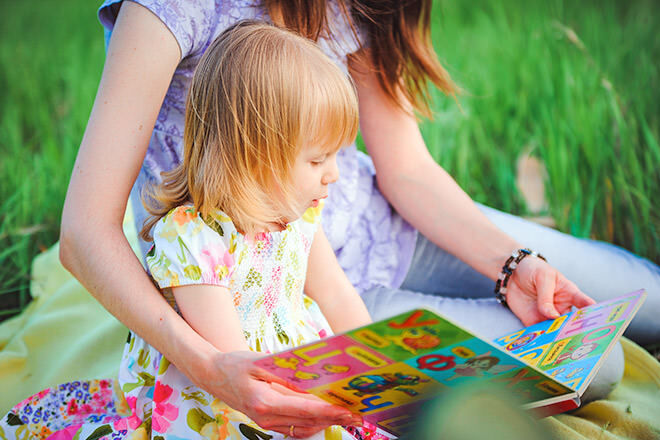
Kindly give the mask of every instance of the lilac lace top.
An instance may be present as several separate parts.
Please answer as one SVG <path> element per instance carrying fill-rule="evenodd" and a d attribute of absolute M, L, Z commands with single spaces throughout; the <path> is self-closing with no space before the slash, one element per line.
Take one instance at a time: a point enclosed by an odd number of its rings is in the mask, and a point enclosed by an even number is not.
<path fill-rule="evenodd" d="M 376 285 L 399 287 L 407 274 L 415 247 L 417 232 L 396 213 L 380 193 L 376 185 L 374 168 L 371 159 L 351 145 L 340 152 L 337 159 L 341 177 L 331 188 L 323 213 L 322 224 L 340 264 L 351 281 L 360 292 Z M 201 56 L 210 43 L 225 29 L 237 21 L 245 19 L 270 20 L 261 2 L 254 0 L 133 0 L 149 9 L 169 28 L 180 46 L 182 58 L 174 74 L 156 122 L 147 152 L 133 194 L 139 194 L 139 190 L 146 181 L 160 181 L 160 173 L 173 168 L 181 159 L 185 97 L 194 70 Z M 348 24 L 335 3 L 331 1 L 329 21 L 333 39 L 321 38 L 318 43 L 322 50 L 347 73 L 346 55 L 356 50 L 358 45 Z M 106 0 L 99 9 L 99 20 L 108 31 L 112 30 L 119 8 L 120 0 Z M 136 224 L 140 227 L 146 215 L 140 203 L 133 203 Z"/>

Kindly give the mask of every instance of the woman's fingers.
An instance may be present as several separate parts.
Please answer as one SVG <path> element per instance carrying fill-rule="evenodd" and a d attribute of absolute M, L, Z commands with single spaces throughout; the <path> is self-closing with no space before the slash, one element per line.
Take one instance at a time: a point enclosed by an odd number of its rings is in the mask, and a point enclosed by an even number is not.
<path fill-rule="evenodd" d="M 288 425 L 298 423 L 299 424 L 311 426 L 321 425 L 325 426 L 334 425 L 352 425 L 361 424 L 361 418 L 344 408 L 333 405 L 323 401 L 318 401 L 303 397 L 276 393 L 277 403 L 273 405 L 272 412 L 273 417 L 279 418 L 286 417 L 288 421 L 296 423 L 286 423 Z"/>
<path fill-rule="evenodd" d="M 350 425 L 361 424 L 362 420 L 360 416 L 355 415 L 345 408 L 330 404 L 316 396 L 301 390 L 297 390 L 290 384 L 282 379 L 263 369 L 257 367 L 252 373 L 255 379 L 267 382 L 272 391 L 275 393 L 273 399 L 277 401 L 274 410 L 276 415 L 287 415 L 304 417 L 307 420 L 312 420 L 312 425 L 321 424 L 343 424 Z"/>
<path fill-rule="evenodd" d="M 295 437 L 307 437 L 326 428 L 331 425 L 362 425 L 361 417 L 346 413 L 342 407 L 340 412 L 335 411 L 337 407 L 325 403 L 292 396 L 284 396 L 277 399 L 277 406 L 267 407 L 262 407 L 252 419 L 262 428 L 275 431 L 289 435 L 291 426 L 295 427 Z"/>
<path fill-rule="evenodd" d="M 311 436 L 322 430 L 323 428 L 318 429 L 316 428 L 307 427 L 295 425 L 291 425 L 287 426 L 277 426 L 270 429 L 273 431 L 279 432 L 293 438 L 306 438 Z M 293 426 L 293 429 L 290 427 Z M 293 436 L 290 435 L 293 434 Z"/>
<path fill-rule="evenodd" d="M 346 409 L 309 396 L 307 392 L 299 392 L 294 389 L 282 379 L 257 366 L 252 362 L 262 356 L 255 353 L 247 352 L 223 353 L 221 362 L 226 371 L 231 371 L 232 383 L 231 392 L 225 388 L 219 397 L 233 408 L 244 413 L 262 427 L 266 429 L 272 429 L 276 426 L 280 427 L 293 425 L 309 428 L 317 431 L 331 425 L 355 425 L 361 423 L 361 418 L 354 415 Z"/>
<path fill-rule="evenodd" d="M 269 384 L 273 390 L 285 395 L 296 396 L 302 398 L 319 402 L 326 402 L 319 397 L 313 394 L 303 391 L 298 391 L 278 383 L 273 382 Z"/>
<path fill-rule="evenodd" d="M 575 294 L 573 304 L 577 307 L 584 307 L 595 304 L 596 302 L 594 299 L 585 294 L 581 292 Z"/>
<path fill-rule="evenodd" d="M 557 284 L 555 296 L 555 304 L 560 313 L 567 313 L 571 311 L 572 307 L 576 307 L 580 308 L 595 304 L 594 300 L 585 294 L 572 282 L 568 280 L 561 274 L 557 274 Z"/>
<path fill-rule="evenodd" d="M 288 427 L 292 425 L 301 428 L 301 432 L 308 436 L 331 425 L 361 425 L 361 417 L 354 415 L 348 410 L 311 397 L 306 393 L 299 393 L 278 384 L 269 383 L 253 377 L 248 395 L 253 397 L 245 401 L 243 411 L 262 428 L 276 431 L 289 435 Z"/>
<path fill-rule="evenodd" d="M 555 271 L 548 266 L 547 268 L 543 268 L 536 273 L 535 282 L 537 293 L 537 303 L 539 312 L 544 316 L 548 318 L 558 318 L 560 315 L 554 305 L 555 301 L 555 289 L 556 285 L 555 278 Z"/>
<path fill-rule="evenodd" d="M 583 292 L 571 281 L 560 275 L 562 283 L 567 291 L 571 294 L 572 304 L 577 307 L 584 307 L 595 304 L 597 302 Z"/>
<path fill-rule="evenodd" d="M 259 380 L 271 384 L 276 384 L 280 386 L 279 390 L 282 392 L 282 388 L 288 389 L 297 394 L 301 394 L 305 392 L 304 391 L 295 387 L 282 378 L 273 374 L 268 371 L 253 364 L 250 370 L 250 374 L 255 380 Z"/>

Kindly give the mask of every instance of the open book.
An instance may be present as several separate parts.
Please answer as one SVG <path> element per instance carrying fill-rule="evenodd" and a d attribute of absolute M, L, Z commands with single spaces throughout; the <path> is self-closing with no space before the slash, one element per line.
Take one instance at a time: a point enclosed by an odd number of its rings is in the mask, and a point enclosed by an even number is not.
<path fill-rule="evenodd" d="M 259 359 L 257 365 L 284 379 L 296 388 L 312 393 L 331 403 L 346 407 L 387 432 L 398 436 L 404 432 L 422 403 L 447 389 L 478 380 L 497 382 L 521 397 L 526 407 L 545 416 L 577 408 L 580 404 L 580 397 L 644 300 L 646 293 L 641 290 L 571 312 L 556 319 L 542 322 L 491 341 L 477 336 L 448 319 L 430 310 L 418 309 L 347 332 Z"/>

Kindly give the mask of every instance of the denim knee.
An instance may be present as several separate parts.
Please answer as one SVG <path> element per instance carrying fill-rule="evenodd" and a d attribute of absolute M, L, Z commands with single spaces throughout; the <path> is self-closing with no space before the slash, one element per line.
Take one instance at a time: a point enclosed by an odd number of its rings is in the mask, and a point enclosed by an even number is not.
<path fill-rule="evenodd" d="M 620 342 L 617 342 L 610 353 L 604 360 L 598 372 L 590 384 L 585 391 L 581 399 L 582 404 L 597 400 L 606 398 L 621 380 L 624 372 L 624 356 L 622 347 Z"/>

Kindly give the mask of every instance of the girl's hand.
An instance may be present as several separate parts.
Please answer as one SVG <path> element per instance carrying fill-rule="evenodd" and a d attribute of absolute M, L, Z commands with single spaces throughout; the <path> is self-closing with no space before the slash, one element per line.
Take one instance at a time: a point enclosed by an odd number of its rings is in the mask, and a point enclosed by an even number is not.
<path fill-rule="evenodd" d="M 568 280 L 559 272 L 547 263 L 539 258 L 529 256 L 522 260 L 511 276 L 508 285 L 506 297 L 508 305 L 516 316 L 527 326 L 548 319 L 552 319 L 570 311 L 571 306 L 582 307 L 594 304 L 595 301 L 582 292 L 574 283 Z"/>
<path fill-rule="evenodd" d="M 206 371 L 197 376 L 199 386 L 220 399 L 232 408 L 244 413 L 262 428 L 289 435 L 291 426 L 295 426 L 294 433 L 297 438 L 308 437 L 332 425 L 361 425 L 363 420 L 346 409 L 324 402 L 312 395 L 290 389 L 284 381 L 253 364 L 262 354 L 241 351 L 239 352 L 219 353 L 212 362 L 212 371 Z"/>

